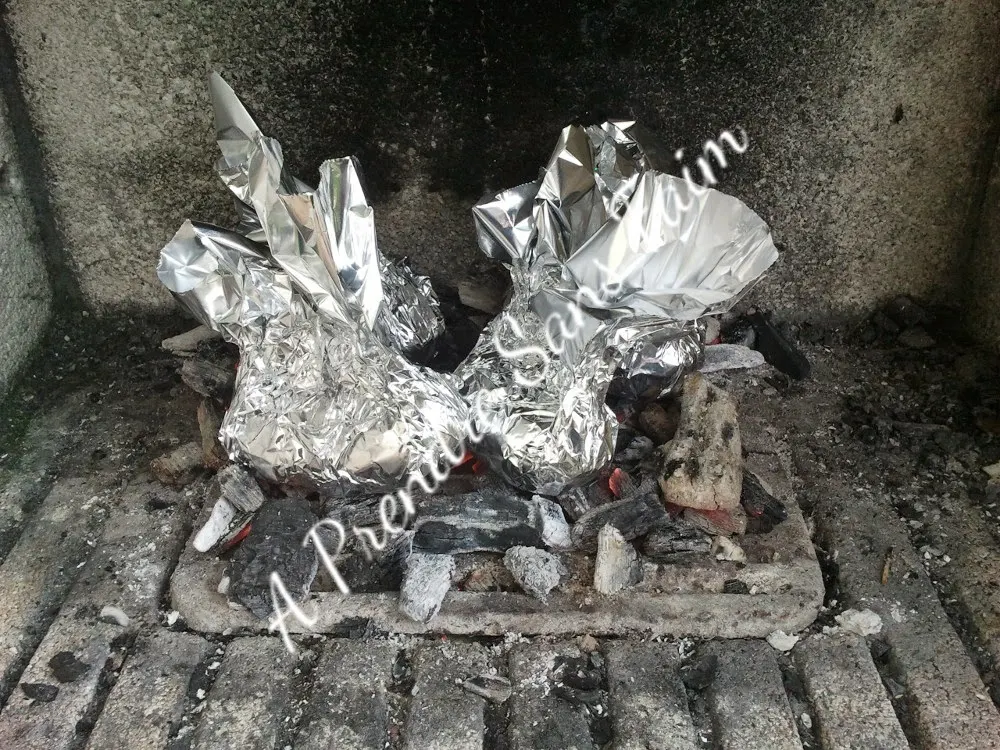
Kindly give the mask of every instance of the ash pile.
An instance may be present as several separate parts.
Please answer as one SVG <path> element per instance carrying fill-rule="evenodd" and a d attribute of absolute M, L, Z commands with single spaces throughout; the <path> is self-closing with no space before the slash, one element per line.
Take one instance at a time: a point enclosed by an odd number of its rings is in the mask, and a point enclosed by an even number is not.
<path fill-rule="evenodd" d="M 187 221 L 161 252 L 158 277 L 203 325 L 163 344 L 179 357 L 182 379 L 203 397 L 197 416 L 202 439 L 154 462 L 154 471 L 164 482 L 183 483 L 196 471 L 217 471 L 210 511 L 193 540 L 196 550 L 228 560 L 219 591 L 263 620 L 318 591 L 398 591 L 400 611 L 417 622 L 432 622 L 449 590 L 520 592 L 544 601 L 555 593 L 587 596 L 655 589 L 659 570 L 700 560 L 746 563 L 743 535 L 767 533 L 787 517 L 786 509 L 744 464 L 736 405 L 713 372 L 772 364 L 793 377 L 808 376 L 808 364 L 763 312 L 735 315 L 730 310 L 778 257 L 766 224 L 739 200 L 669 174 L 662 147 L 641 126 L 625 120 L 565 128 L 538 179 L 483 199 L 472 209 L 481 250 L 510 271 L 511 285 L 501 303 L 493 290 L 435 291 L 428 279 L 381 255 L 358 166 L 351 156 L 323 163 L 317 189 L 286 173 L 280 143 L 264 135 L 227 83 L 215 75 L 210 79 L 221 158 L 216 169 L 235 199 L 240 221 L 233 230 Z"/>

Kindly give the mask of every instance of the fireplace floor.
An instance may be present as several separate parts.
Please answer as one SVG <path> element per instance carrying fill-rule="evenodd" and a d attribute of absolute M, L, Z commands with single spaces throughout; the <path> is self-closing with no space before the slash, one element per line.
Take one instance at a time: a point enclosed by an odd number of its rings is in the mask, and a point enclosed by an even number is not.
<path fill-rule="evenodd" d="M 509 599 L 446 603 L 434 633 L 403 633 L 386 595 L 355 606 L 329 595 L 328 634 L 297 635 L 298 655 L 216 600 L 213 561 L 196 561 L 186 544 L 203 510 L 204 479 L 177 490 L 162 486 L 149 475 L 149 461 L 196 436 L 195 401 L 177 381 L 171 361 L 151 347 L 154 335 L 132 342 L 128 358 L 103 362 L 93 353 L 64 354 L 13 396 L 3 423 L 12 429 L 0 458 L 0 748 L 381 747 L 381 736 L 394 748 L 597 748 L 614 736 L 618 747 L 1000 748 L 993 665 L 998 651 L 998 520 L 981 467 L 1000 459 L 1000 447 L 983 415 L 994 406 L 987 381 L 993 364 L 968 351 L 806 346 L 815 368 L 813 381 L 792 385 L 769 369 L 724 380 L 738 397 L 749 456 L 799 500 L 786 530 L 800 551 L 770 579 L 792 584 L 792 593 L 764 595 L 750 608 L 711 592 L 717 581 L 703 571 L 686 579 L 709 593 L 664 595 L 661 610 L 648 603 L 558 602 L 558 611 L 525 611 Z M 512 682 L 512 698 L 496 704 L 462 689 L 457 682 L 491 672 Z M 869 609 L 879 616 L 880 631 L 863 639 L 837 622 L 836 615 Z M 790 653 L 776 650 L 761 635 L 808 625 Z M 597 676 L 597 686 L 583 691 L 564 677 L 582 664 Z M 818 552 L 826 589 L 820 592 L 811 537 Z"/>

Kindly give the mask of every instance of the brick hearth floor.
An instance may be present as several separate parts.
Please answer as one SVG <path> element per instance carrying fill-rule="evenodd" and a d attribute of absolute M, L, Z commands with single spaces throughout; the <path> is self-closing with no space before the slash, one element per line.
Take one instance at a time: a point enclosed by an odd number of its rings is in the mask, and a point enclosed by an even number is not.
<path fill-rule="evenodd" d="M 778 393 L 757 374 L 740 375 L 726 384 L 740 396 L 742 431 L 761 453 L 772 449 L 793 475 L 798 497 L 827 565 L 827 608 L 790 653 L 778 652 L 763 640 L 697 640 L 635 635 L 600 639 L 595 654 L 585 633 L 556 637 L 451 637 L 379 633 L 359 622 L 337 634 L 301 637 L 299 655 L 291 657 L 277 637 L 238 631 L 198 633 L 172 611 L 167 586 L 206 495 L 207 479 L 177 490 L 162 486 L 149 475 L 149 460 L 195 436 L 194 402 L 182 386 L 93 384 L 41 408 L 0 465 L 0 748 L 251 748 L 564 749 L 617 748 L 700 748 L 782 750 L 786 748 L 1000 748 L 1000 719 L 991 696 L 993 635 L 976 624 L 990 621 L 988 600 L 963 611 L 950 592 L 963 590 L 964 573 L 996 557 L 996 543 L 984 545 L 966 566 L 956 555 L 953 576 L 929 576 L 898 508 L 855 454 L 844 454 L 834 434 L 852 351 L 813 349 L 815 381 Z M 559 656 L 583 656 L 600 670 L 604 679 L 586 704 L 565 700 L 552 677 Z M 882 632 L 866 639 L 841 631 L 821 634 L 844 608 L 872 609 L 882 618 Z M 514 694 L 504 703 L 492 703 L 462 689 L 457 682 L 490 671 L 511 678 Z M 691 674 L 715 656 L 715 674 L 700 684 Z M 856 381 L 879 377 L 877 363 L 852 372 Z M 892 564 L 884 584 L 881 576 L 889 548 Z"/>

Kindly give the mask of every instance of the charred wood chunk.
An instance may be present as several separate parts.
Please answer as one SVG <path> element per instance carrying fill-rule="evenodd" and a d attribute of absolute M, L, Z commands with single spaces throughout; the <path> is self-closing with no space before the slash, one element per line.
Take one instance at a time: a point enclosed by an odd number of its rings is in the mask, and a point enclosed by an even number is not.
<path fill-rule="evenodd" d="M 203 460 L 205 467 L 214 470 L 220 469 L 228 463 L 228 457 L 218 437 L 221 426 L 222 418 L 213 400 L 204 397 L 197 408 L 197 416 L 201 438 Z"/>
<path fill-rule="evenodd" d="M 228 403 L 232 397 L 235 384 L 236 373 L 234 369 L 221 366 L 204 359 L 192 358 L 185 361 L 181 369 L 181 376 L 184 383 L 202 396 L 213 399 L 221 403 Z"/>
<path fill-rule="evenodd" d="M 594 587 L 600 594 L 615 594 L 641 581 L 643 576 L 643 569 L 637 553 L 630 543 L 626 541 L 619 530 L 610 524 L 604 526 L 599 532 L 597 540 L 597 552 L 595 560 Z"/>
<path fill-rule="evenodd" d="M 291 597 L 299 603 L 308 597 L 318 566 L 317 555 L 312 545 L 302 545 L 309 531 L 318 520 L 307 500 L 291 497 L 266 501 L 253 518 L 251 532 L 236 550 L 228 567 L 230 582 L 228 593 L 229 599 L 242 605 L 259 618 L 266 620 L 274 614 L 270 586 L 271 574 L 277 572 Z"/>
<path fill-rule="evenodd" d="M 667 512 L 663 505 L 654 494 L 619 501 L 599 506 L 587 512 L 572 527 L 573 548 L 592 552 L 596 548 L 598 536 L 602 528 L 609 524 L 615 527 L 627 541 L 635 539 L 647 533 L 655 526 L 667 519 Z"/>
<path fill-rule="evenodd" d="M 528 498 L 505 486 L 493 485 L 475 492 L 456 496 L 433 496 L 420 503 L 414 526 L 414 550 L 418 552 L 441 554 L 482 551 L 491 552 L 504 552 L 514 546 L 528 546 L 560 548 L 568 547 L 570 543 L 569 529 L 560 507 L 552 501 L 537 495 Z"/>
<path fill-rule="evenodd" d="M 204 467 L 202 450 L 200 445 L 193 442 L 184 444 L 167 454 L 153 460 L 150 466 L 151 471 L 158 481 L 163 484 L 178 487 L 186 485 L 193 481 L 202 471 Z"/>
<path fill-rule="evenodd" d="M 755 347 L 764 357 L 767 362 L 783 373 L 794 379 L 803 379 L 809 377 L 811 370 L 810 364 L 807 359 L 786 336 L 784 336 L 772 322 L 770 313 L 755 311 L 746 317 L 753 327 L 755 334 Z"/>
<path fill-rule="evenodd" d="M 648 437 L 620 427 L 619 432 L 619 438 L 613 461 L 615 465 L 628 468 L 636 465 L 648 458 L 653 454 L 657 445 Z"/>
<path fill-rule="evenodd" d="M 701 529 L 680 518 L 666 520 L 658 524 L 638 542 L 638 546 L 643 555 L 657 562 L 673 562 L 679 558 L 693 554 L 707 554 L 711 546 L 711 538 Z"/>
<path fill-rule="evenodd" d="M 701 374 L 693 373 L 685 380 L 682 393 L 680 422 L 675 438 L 662 447 L 662 475 L 659 481 L 665 502 L 706 510 L 731 509 L 739 507 L 743 468 L 742 450 L 735 403 L 726 392 L 713 385 Z"/>
<path fill-rule="evenodd" d="M 786 507 L 769 492 L 752 472 L 744 472 L 741 496 L 741 503 L 748 517 L 748 530 L 752 533 L 766 533 L 770 531 L 778 524 L 787 519 L 788 515 Z"/>

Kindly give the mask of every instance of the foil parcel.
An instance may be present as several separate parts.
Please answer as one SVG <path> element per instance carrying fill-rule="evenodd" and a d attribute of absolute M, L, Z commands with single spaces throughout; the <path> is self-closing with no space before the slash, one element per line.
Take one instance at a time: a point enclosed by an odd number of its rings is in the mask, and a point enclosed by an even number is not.
<path fill-rule="evenodd" d="M 652 376 L 667 390 L 698 365 L 704 348 L 699 318 L 728 310 L 778 257 L 766 224 L 738 199 L 666 174 L 655 141 L 636 123 L 621 121 L 564 129 L 541 178 L 483 200 L 473 208 L 480 248 L 510 270 L 513 293 L 454 376 L 419 367 L 408 360 L 429 351 L 444 328 L 430 282 L 385 259 L 377 249 L 373 212 L 364 195 L 355 161 L 349 157 L 324 162 L 317 190 L 285 173 L 280 143 L 263 135 L 226 82 L 213 74 L 211 84 L 220 150 L 219 175 L 236 199 L 240 219 L 236 232 L 187 221 L 160 254 L 159 279 L 201 320 L 241 348 L 241 362 L 234 396 L 219 435 L 229 454 L 272 480 L 301 483 L 346 496 L 391 490 L 456 458 L 468 444 L 510 483 L 548 495 L 590 481 L 612 457 L 618 422 L 604 400 L 613 377 Z"/>

